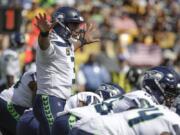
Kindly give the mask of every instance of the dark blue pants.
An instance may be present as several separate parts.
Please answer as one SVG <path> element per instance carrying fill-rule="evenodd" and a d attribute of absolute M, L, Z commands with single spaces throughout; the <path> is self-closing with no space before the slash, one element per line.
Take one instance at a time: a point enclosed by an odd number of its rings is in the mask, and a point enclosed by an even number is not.
<path fill-rule="evenodd" d="M 69 133 L 68 135 L 95 135 L 90 133 L 89 133 L 77 128 L 73 128 Z"/>
<path fill-rule="evenodd" d="M 79 118 L 73 115 L 69 114 L 67 114 L 57 117 L 56 118 L 53 125 L 52 130 L 52 135 L 68 135 L 69 131 L 72 127 L 79 119 Z"/>
<path fill-rule="evenodd" d="M 39 131 L 40 135 L 51 135 L 51 129 L 58 112 L 60 112 L 64 110 L 65 100 L 58 98 L 54 96 L 41 95 L 37 95 L 35 99 L 35 103 L 33 108 L 34 114 L 37 120 L 39 121 L 40 125 Z"/>
<path fill-rule="evenodd" d="M 16 125 L 20 117 L 23 113 L 26 108 L 27 110 L 27 108 L 11 104 L 12 103 L 7 103 L 7 102 L 0 98 L 0 129 L 1 127 L 4 131 L 5 130 L 11 134 L 15 135 L 16 133 Z"/>
<path fill-rule="evenodd" d="M 54 122 L 52 129 L 52 135 L 68 135 L 69 131 L 69 122 L 68 124 L 69 115 L 62 115 L 64 116 L 57 117 Z"/>
<path fill-rule="evenodd" d="M 16 135 L 38 135 L 39 123 L 34 116 L 33 111 L 28 111 L 24 113 L 20 118 L 20 119 L 17 124 L 16 131 Z"/>

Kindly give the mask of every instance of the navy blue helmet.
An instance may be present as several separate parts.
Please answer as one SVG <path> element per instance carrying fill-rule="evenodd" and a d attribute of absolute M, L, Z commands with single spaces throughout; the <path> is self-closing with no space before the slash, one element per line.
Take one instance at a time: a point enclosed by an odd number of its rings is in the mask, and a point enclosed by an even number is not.
<path fill-rule="evenodd" d="M 171 106 L 172 103 L 176 96 L 177 97 L 179 93 L 179 77 L 177 73 L 172 69 L 167 67 L 162 66 L 158 66 L 153 68 L 145 72 L 144 77 L 142 83 L 143 88 L 149 93 L 161 104 L 165 103 L 167 106 Z"/>
<path fill-rule="evenodd" d="M 17 32 L 13 33 L 10 37 L 11 47 L 16 48 L 21 48 L 25 43 L 25 38 L 24 34 L 23 34 L 19 32 Z"/>
<path fill-rule="evenodd" d="M 95 92 L 96 93 L 104 100 L 108 99 L 112 97 L 123 95 L 125 92 L 123 88 L 122 88 L 118 85 L 110 83 L 103 83 L 105 84 L 101 84 Z"/>
<path fill-rule="evenodd" d="M 63 33 L 65 34 L 60 36 L 64 37 L 62 36 L 66 37 L 64 38 L 70 37 L 71 33 L 72 35 L 72 31 L 69 27 L 68 24 L 71 23 L 75 24 L 79 24 L 83 22 L 84 22 L 84 18 L 81 15 L 79 11 L 74 8 L 70 7 L 61 7 L 56 11 L 55 12 L 52 17 L 52 21 L 55 22 L 57 22 L 57 25 L 55 25 L 54 30 L 57 31 L 55 32 L 59 34 L 62 30 L 62 28 L 60 31 L 59 26 L 63 28 L 64 28 L 65 31 Z"/>
<path fill-rule="evenodd" d="M 69 23 L 80 23 L 84 22 L 84 19 L 81 15 L 79 11 L 74 8 L 70 7 L 62 7 L 60 8 L 54 13 L 52 19 L 54 20 L 52 21 L 57 21 L 64 24 Z"/>
<path fill-rule="evenodd" d="M 25 43 L 25 38 L 24 34 L 17 32 L 13 33 L 10 37 L 11 47 L 16 48 L 21 48 Z"/>

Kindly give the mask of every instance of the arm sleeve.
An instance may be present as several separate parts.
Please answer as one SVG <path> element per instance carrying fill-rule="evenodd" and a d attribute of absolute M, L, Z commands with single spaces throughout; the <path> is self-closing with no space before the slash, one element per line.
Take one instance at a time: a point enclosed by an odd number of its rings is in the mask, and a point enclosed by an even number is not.
<path fill-rule="evenodd" d="M 40 54 L 44 56 L 48 56 L 48 57 L 52 55 L 53 55 L 54 51 L 55 51 L 54 46 L 53 44 L 50 44 L 48 48 L 45 50 L 40 49 L 40 47 L 38 45 L 37 47 Z"/>

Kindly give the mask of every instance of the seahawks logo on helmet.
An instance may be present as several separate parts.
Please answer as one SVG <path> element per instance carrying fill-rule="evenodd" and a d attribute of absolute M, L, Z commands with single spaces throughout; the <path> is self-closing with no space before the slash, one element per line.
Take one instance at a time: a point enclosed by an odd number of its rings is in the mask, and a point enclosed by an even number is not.
<path fill-rule="evenodd" d="M 145 75 L 144 74 L 144 79 L 155 79 L 159 81 L 164 77 L 163 73 L 156 70 L 151 70 L 153 71 L 147 71 Z"/>
<path fill-rule="evenodd" d="M 57 21 L 60 20 L 62 22 L 64 18 L 64 14 L 59 14 L 56 19 Z"/>

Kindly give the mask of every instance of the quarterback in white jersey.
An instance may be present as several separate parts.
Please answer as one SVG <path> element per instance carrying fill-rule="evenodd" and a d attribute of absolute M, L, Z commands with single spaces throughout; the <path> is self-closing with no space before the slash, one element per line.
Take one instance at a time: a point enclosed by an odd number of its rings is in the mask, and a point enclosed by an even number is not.
<path fill-rule="evenodd" d="M 52 22 L 49 21 L 46 14 L 40 14 L 36 16 L 37 25 L 35 26 L 40 30 L 40 34 L 38 38 L 38 43 L 36 60 L 37 66 L 37 83 L 38 87 L 37 91 L 37 95 L 35 100 L 35 104 L 33 109 L 35 116 L 40 123 L 42 135 L 50 135 L 51 130 L 50 130 L 53 124 L 57 112 L 63 111 L 66 99 L 71 96 L 71 87 L 75 82 L 74 51 L 79 48 L 86 44 L 87 44 L 99 41 L 97 33 L 97 29 L 94 28 L 93 25 L 87 25 L 87 27 L 83 29 L 81 24 L 84 23 L 84 19 L 81 15 L 79 11 L 71 7 L 59 7 L 53 14 L 52 18 Z M 77 39 L 73 40 L 70 39 Z"/>
<path fill-rule="evenodd" d="M 170 134 L 173 135 L 179 135 L 180 133 L 180 118 L 178 115 L 171 111 L 167 108 L 159 105 L 159 106 L 147 108 L 135 109 L 121 113 L 120 113 L 109 115 L 95 117 L 88 119 L 82 119 L 77 122 L 73 127 L 69 135 L 160 135 L 165 132 Z"/>
<path fill-rule="evenodd" d="M 52 37 L 50 36 L 54 37 L 50 40 L 50 45 L 48 49 L 46 50 L 41 50 L 40 47 L 37 47 L 37 52 L 36 59 L 37 69 L 38 87 L 37 94 L 51 95 L 54 96 L 59 97 L 63 99 L 67 99 L 71 94 L 71 87 L 75 78 L 74 65 L 74 46 L 70 44 L 69 45 L 60 37 L 55 33 L 52 33 L 48 36 Z M 62 59 L 57 59 L 58 57 Z"/>

